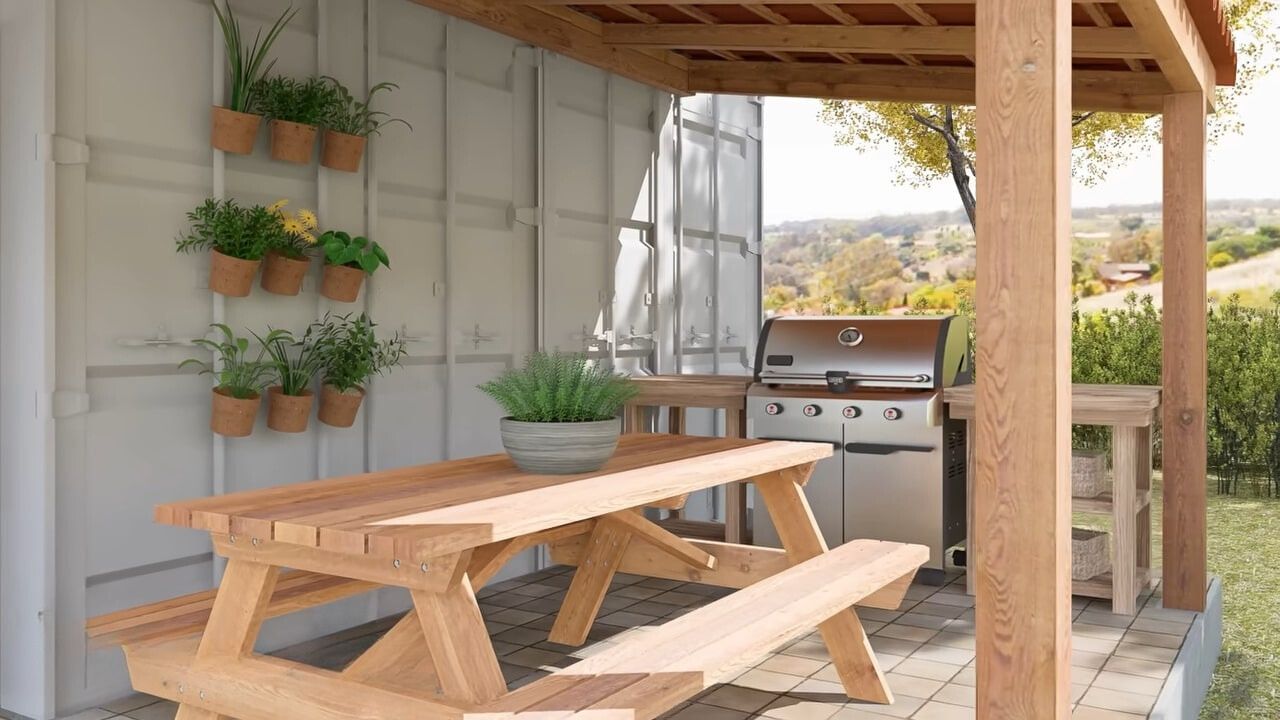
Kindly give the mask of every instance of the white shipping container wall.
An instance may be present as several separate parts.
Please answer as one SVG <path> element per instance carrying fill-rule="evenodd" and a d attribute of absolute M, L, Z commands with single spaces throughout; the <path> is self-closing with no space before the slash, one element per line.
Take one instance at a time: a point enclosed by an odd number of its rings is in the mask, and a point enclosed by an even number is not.
<path fill-rule="evenodd" d="M 224 156 L 208 148 L 208 106 L 223 99 L 222 45 L 211 10 L 204 0 L 56 0 L 56 138 L 50 141 L 56 168 L 56 394 L 56 687 L 0 686 L 2 707 L 42 719 L 126 693 L 127 678 L 119 650 L 88 651 L 83 634 L 85 617 L 211 587 L 220 569 L 204 534 L 153 524 L 152 507 L 166 501 L 498 451 L 497 407 L 474 388 L 537 348 L 584 351 L 629 372 L 749 372 L 759 317 L 759 103 L 748 98 L 676 98 L 401 0 L 294 0 L 300 12 L 275 46 L 277 73 L 335 75 L 358 95 L 373 82 L 394 81 L 400 90 L 379 96 L 380 105 L 414 127 L 391 126 L 374 142 L 360 174 L 270 161 L 265 129 L 252 156 Z M 298 330 L 327 312 L 371 312 L 385 334 L 398 331 L 410 341 L 405 366 L 374 382 L 356 427 L 341 431 L 318 424 L 298 436 L 275 433 L 260 419 L 252 437 L 225 441 L 207 431 L 210 380 L 176 368 L 211 321 L 224 321 L 239 333 L 276 327 Z M 208 196 L 265 204 L 282 198 L 318 212 L 323 227 L 367 234 L 388 249 L 393 268 L 377 272 L 356 304 L 333 303 L 318 297 L 319 263 L 297 297 L 273 296 L 258 288 L 244 300 L 217 297 L 206 289 L 207 259 L 174 253 L 172 241 L 185 226 L 184 214 Z M 388 590 L 267 623 L 262 646 L 277 646 L 375 618 L 406 606 L 404 596 Z M 288 7 L 288 0 L 232 0 L 250 34 Z M 1 642 L 4 663 L 51 653 Z M 693 518 L 717 515 L 715 496 L 704 495 L 689 507 Z M 722 422 L 707 411 L 691 419 L 694 431 L 711 434 Z M 514 574 L 535 569 L 537 557 L 529 553 L 507 570 Z M 8 507 L 0 520 L 7 525 L 21 508 Z"/>

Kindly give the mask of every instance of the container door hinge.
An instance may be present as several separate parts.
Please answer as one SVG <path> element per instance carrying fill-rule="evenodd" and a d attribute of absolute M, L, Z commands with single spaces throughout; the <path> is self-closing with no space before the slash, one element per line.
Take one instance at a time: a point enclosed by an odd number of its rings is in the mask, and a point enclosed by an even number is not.
<path fill-rule="evenodd" d="M 51 393 L 37 393 L 36 404 L 36 413 L 37 419 L 60 419 L 75 416 L 89 412 L 90 401 L 88 393 L 79 391 L 55 391 Z"/>
<path fill-rule="evenodd" d="M 50 134 L 38 134 L 37 139 L 37 149 L 36 156 L 38 161 L 50 161 L 59 165 L 87 165 L 89 161 L 89 146 L 73 139 Z"/>
<path fill-rule="evenodd" d="M 511 225 L 518 223 L 524 225 L 534 227 L 541 225 L 542 221 L 542 211 L 540 207 L 517 207 L 511 206 L 509 211 L 510 213 L 508 220 Z"/>

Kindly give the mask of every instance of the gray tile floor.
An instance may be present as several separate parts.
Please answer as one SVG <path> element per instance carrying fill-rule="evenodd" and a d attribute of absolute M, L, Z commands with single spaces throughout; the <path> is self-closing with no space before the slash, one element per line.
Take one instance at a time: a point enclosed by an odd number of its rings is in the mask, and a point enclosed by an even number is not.
<path fill-rule="evenodd" d="M 863 608 L 859 612 L 897 701 L 889 707 L 847 701 L 821 640 L 813 633 L 784 647 L 727 684 L 717 686 L 666 716 L 674 720 L 845 720 L 899 718 L 922 720 L 959 720 L 975 717 L 973 599 L 964 593 L 963 575 L 956 573 L 944 587 L 913 585 L 897 612 Z M 569 568 L 559 567 L 485 587 L 478 595 L 506 677 L 511 686 L 521 686 L 640 631 L 711 601 L 729 591 L 699 585 L 630 576 L 618 576 L 585 648 L 572 648 L 548 642 L 547 634 L 571 576 Z M 1073 604 L 1072 700 L 1075 718 L 1082 720 L 1130 720 L 1148 717 L 1195 613 L 1161 608 L 1159 590 L 1143 594 L 1136 618 L 1111 614 L 1108 603 L 1077 598 Z M 292 647 L 279 654 L 318 666 L 336 668 L 352 660 L 396 620 L 392 617 Z M 67 720 L 170 720 L 176 711 L 174 704 L 137 694 Z"/>

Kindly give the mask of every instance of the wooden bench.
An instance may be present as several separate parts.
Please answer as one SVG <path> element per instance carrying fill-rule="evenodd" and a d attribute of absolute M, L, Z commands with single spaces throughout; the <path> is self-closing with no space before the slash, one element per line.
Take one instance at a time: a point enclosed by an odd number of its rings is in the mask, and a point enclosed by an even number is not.
<path fill-rule="evenodd" d="M 793 566 L 718 601 L 658 626 L 635 631 L 635 636 L 464 715 L 469 720 L 590 718 L 594 720 L 654 718 L 717 683 L 730 679 L 781 646 L 818 626 L 827 638 L 828 624 L 859 602 L 878 594 L 880 603 L 899 604 L 918 567 L 929 559 L 925 546 L 858 539 Z M 847 694 L 863 699 L 882 693 L 877 699 L 893 702 L 862 628 L 856 622 L 857 636 L 839 632 L 840 642 L 861 644 L 865 660 L 857 666 L 840 668 Z"/>
<path fill-rule="evenodd" d="M 207 624 L 217 590 L 208 590 L 131 608 L 92 618 L 85 625 L 90 649 L 165 641 L 200 634 Z M 308 608 L 329 603 L 375 589 L 378 584 L 302 571 L 282 572 L 265 613 L 265 618 L 273 618 Z"/>

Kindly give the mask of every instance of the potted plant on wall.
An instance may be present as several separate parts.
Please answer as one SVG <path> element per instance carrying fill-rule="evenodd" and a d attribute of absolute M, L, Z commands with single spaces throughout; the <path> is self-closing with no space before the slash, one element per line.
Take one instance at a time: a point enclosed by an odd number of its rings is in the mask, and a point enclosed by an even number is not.
<path fill-rule="evenodd" d="M 365 387 L 371 378 L 399 365 L 406 352 L 405 342 L 398 334 L 387 340 L 379 341 L 374 332 L 375 325 L 365 313 L 353 320 L 348 314 L 331 319 L 328 315 L 323 322 L 327 339 L 328 351 L 324 368 L 319 420 L 330 426 L 345 428 L 353 425 L 366 391 Z"/>
<path fill-rule="evenodd" d="M 353 236 L 343 231 L 328 231 L 321 236 L 319 241 L 325 257 L 325 263 L 321 292 L 324 297 L 341 302 L 354 302 L 357 298 L 365 276 L 373 274 L 381 265 L 389 268 L 389 259 L 382 247 L 362 236 Z"/>
<path fill-rule="evenodd" d="M 288 200 L 280 200 L 265 209 L 274 216 L 269 243 L 270 248 L 265 255 L 261 285 L 263 289 L 274 294 L 293 296 L 298 295 L 310 264 L 309 252 L 316 246 L 317 239 L 314 233 L 318 223 L 315 213 L 306 209 L 299 209 L 295 214 L 284 210 Z"/>
<path fill-rule="evenodd" d="M 380 83 L 372 87 L 363 102 L 352 96 L 349 90 L 334 78 L 327 76 L 323 78 L 332 85 L 333 96 L 325 117 L 326 131 L 324 135 L 321 164 L 332 169 L 348 172 L 358 172 L 365 151 L 368 137 L 380 133 L 382 127 L 398 121 L 412 130 L 408 122 L 380 111 L 373 111 L 370 106 L 374 96 L 377 92 L 398 89 L 398 85 L 388 82 Z"/>
<path fill-rule="evenodd" d="M 251 434 L 261 400 L 261 391 L 273 380 L 273 366 L 263 360 L 263 350 L 251 357 L 249 353 L 249 339 L 236 337 L 227 325 L 216 323 L 210 326 L 220 332 L 221 340 L 199 338 L 192 342 L 209 350 L 221 361 L 217 364 L 194 358 L 186 360 L 178 367 L 192 365 L 200 368 L 200 374 L 212 374 L 217 378 L 217 384 L 212 391 L 212 403 L 210 427 L 213 432 L 228 437 L 243 437 Z"/>
<path fill-rule="evenodd" d="M 279 380 L 279 384 L 268 388 L 268 427 L 279 432 L 296 433 L 306 431 L 314 398 L 311 383 L 324 365 L 329 346 L 318 326 L 313 324 L 300 339 L 285 330 L 271 330 L 265 338 L 255 335 L 262 345 Z"/>
<path fill-rule="evenodd" d="M 188 253 L 208 250 L 210 254 L 209 288 L 214 292 L 232 297 L 246 297 L 251 290 L 254 277 L 271 240 L 272 227 L 276 222 L 264 207 L 244 208 L 231 199 L 224 200 L 208 199 L 186 216 L 191 225 L 187 233 L 176 240 L 178 252 Z"/>
<path fill-rule="evenodd" d="M 246 45 L 238 20 L 229 4 L 224 13 L 216 0 L 212 2 L 223 36 L 227 65 L 227 97 L 225 106 L 213 106 L 212 111 L 211 143 L 215 149 L 238 154 L 248 154 L 252 152 L 262 117 L 256 113 L 257 105 L 255 94 L 257 83 L 275 62 L 266 60 L 269 50 L 284 29 L 298 11 L 292 8 L 286 9 L 267 31 L 265 37 L 259 29 L 251 45 Z"/>
<path fill-rule="evenodd" d="M 591 364 L 585 355 L 550 354 L 539 352 L 528 356 L 523 369 L 514 369 L 477 387 L 498 402 L 508 415 L 500 421 L 501 438 L 505 449 L 516 465 L 527 472 L 543 474 L 573 474 L 598 470 L 614 453 L 621 430 L 619 410 L 640 391 L 629 378 Z"/>
<path fill-rule="evenodd" d="M 318 127 L 333 99 L 333 92 L 329 84 L 319 78 L 310 78 L 303 80 L 278 75 L 258 81 L 256 92 L 259 105 L 270 121 L 271 155 L 273 159 L 302 164 L 309 163 L 312 159 Z"/>

